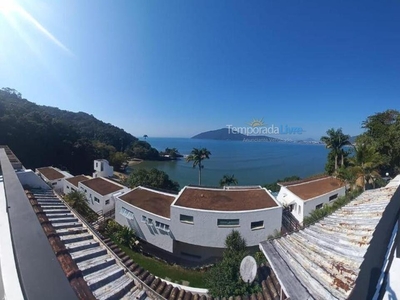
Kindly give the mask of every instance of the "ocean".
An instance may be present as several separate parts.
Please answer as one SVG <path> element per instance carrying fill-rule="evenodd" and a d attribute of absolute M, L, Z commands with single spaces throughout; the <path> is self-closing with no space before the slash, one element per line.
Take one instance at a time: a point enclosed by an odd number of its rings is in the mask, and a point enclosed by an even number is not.
<path fill-rule="evenodd" d="M 177 148 L 182 155 L 190 154 L 192 148 L 207 148 L 211 153 L 210 159 L 203 161 L 202 178 L 202 185 L 213 186 L 218 186 L 220 180 L 224 174 L 234 175 L 240 185 L 261 185 L 294 175 L 305 177 L 324 172 L 324 166 L 326 162 L 328 151 L 324 145 L 302 144 L 275 142 L 253 142 L 235 141 L 205 140 L 185 138 L 147 138 L 148 142 L 159 151 L 167 148 Z M 132 168 L 156 168 L 166 172 L 172 180 L 177 181 L 181 187 L 191 184 L 198 184 L 198 168 L 193 168 L 191 163 L 187 163 L 184 158 L 174 161 L 145 161 Z"/>

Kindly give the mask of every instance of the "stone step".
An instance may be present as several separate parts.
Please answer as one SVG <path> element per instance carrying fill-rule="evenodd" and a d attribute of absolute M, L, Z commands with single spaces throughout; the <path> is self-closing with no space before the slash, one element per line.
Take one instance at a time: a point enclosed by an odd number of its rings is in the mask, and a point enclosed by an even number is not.
<path fill-rule="evenodd" d="M 42 207 L 43 212 L 47 214 L 49 213 L 50 214 L 57 214 L 66 213 L 70 213 L 70 210 L 65 207 L 66 208 L 52 209 L 54 208 L 48 209 L 50 208 L 44 208 Z"/>
<path fill-rule="evenodd" d="M 141 294 L 141 290 L 137 287 L 139 286 L 134 286 L 128 293 L 121 298 L 121 300 L 134 300 L 138 299 L 136 298 L 139 294 L 140 292 Z"/>
<path fill-rule="evenodd" d="M 106 249 L 99 246 L 100 247 L 91 248 L 84 250 L 70 253 L 71 256 L 73 260 L 77 263 L 85 261 L 93 258 L 102 256 L 106 254 L 108 254 L 107 253 Z"/>
<path fill-rule="evenodd" d="M 78 233 L 80 234 L 76 234 L 64 235 L 59 238 L 65 243 L 72 243 L 82 241 L 89 240 L 93 239 L 93 236 L 91 234 L 87 233 Z"/>
<path fill-rule="evenodd" d="M 67 248 L 70 253 L 79 251 L 91 248 L 98 247 L 100 243 L 92 239 L 91 240 L 87 240 L 76 242 L 69 243 L 65 243 L 66 248 Z"/>
<path fill-rule="evenodd" d="M 71 228 L 82 227 L 82 224 L 79 222 L 66 222 L 62 223 L 53 223 L 52 226 L 56 229 Z"/>
<path fill-rule="evenodd" d="M 56 232 L 60 237 L 66 235 L 80 234 L 81 233 L 87 232 L 87 229 L 83 227 L 75 227 L 77 228 L 72 228 L 56 229 Z"/>
<path fill-rule="evenodd" d="M 70 218 L 75 216 L 71 213 L 46 213 L 46 215 L 49 219 L 52 218 Z"/>
<path fill-rule="evenodd" d="M 114 264 L 103 269 L 102 269 L 88 275 L 84 276 L 84 280 L 85 280 L 92 291 L 97 289 L 107 284 L 111 283 L 119 278 L 123 275 L 124 275 L 124 270 L 119 265 L 115 264 Z"/>
<path fill-rule="evenodd" d="M 63 210 L 67 209 L 67 211 L 69 211 L 65 205 L 64 204 L 58 205 L 50 204 L 52 205 L 41 205 L 41 208 L 44 210 L 50 210 L 48 209 L 55 210 Z"/>
<path fill-rule="evenodd" d="M 87 275 L 109 266 L 113 264 L 115 264 L 115 258 L 107 254 L 97 257 L 96 257 L 77 263 L 78 268 L 82 271 L 83 275 Z"/>
<path fill-rule="evenodd" d="M 52 224 L 55 223 L 67 223 L 72 222 L 70 223 L 76 222 L 79 220 L 75 217 L 74 216 L 69 218 L 51 218 L 48 216 L 47 216 L 49 220 Z"/>
<path fill-rule="evenodd" d="M 94 291 L 93 290 L 93 294 L 97 300 L 115 300 L 119 299 L 129 291 L 135 285 L 132 279 L 126 275 L 122 276 L 116 280 L 105 285 Z"/>

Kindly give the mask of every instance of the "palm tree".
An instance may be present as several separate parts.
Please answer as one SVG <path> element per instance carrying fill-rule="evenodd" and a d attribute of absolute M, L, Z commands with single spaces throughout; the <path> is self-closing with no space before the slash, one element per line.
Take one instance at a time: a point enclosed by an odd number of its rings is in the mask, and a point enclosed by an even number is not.
<path fill-rule="evenodd" d="M 86 201 L 86 195 L 79 191 L 73 191 L 71 192 L 65 196 L 65 200 L 70 206 L 81 214 L 86 212 L 89 208 L 90 209 Z"/>
<path fill-rule="evenodd" d="M 358 178 L 362 177 L 363 187 L 364 192 L 365 190 L 365 186 L 372 180 L 373 184 L 375 184 L 375 180 L 380 177 L 380 176 L 377 170 L 379 166 L 383 163 L 383 159 L 379 153 L 374 146 L 365 144 L 358 144 L 355 148 L 355 155 L 349 159 L 351 165 Z"/>
<path fill-rule="evenodd" d="M 194 169 L 197 165 L 198 166 L 199 172 L 199 185 L 201 185 L 201 171 L 204 166 L 202 165 L 202 161 L 205 159 L 209 159 L 209 157 L 211 154 L 211 152 L 205 148 L 197 149 L 199 148 L 193 148 L 193 149 L 190 154 L 190 155 L 187 156 L 186 161 L 189 162 L 193 162 L 193 167 Z"/>
<path fill-rule="evenodd" d="M 219 183 L 221 187 L 225 186 L 236 185 L 238 184 L 238 180 L 233 176 L 235 175 L 224 175 L 220 181 L 219 182 Z"/>
<path fill-rule="evenodd" d="M 343 167 L 344 163 L 344 153 L 342 150 L 343 147 L 347 145 L 351 145 L 350 140 L 349 142 L 350 136 L 343 133 L 341 128 L 335 130 L 333 127 L 326 132 L 328 136 L 323 136 L 320 140 L 325 143 L 326 147 L 326 148 L 331 149 L 334 155 L 335 159 L 335 172 L 337 172 L 338 166 L 338 156 L 341 155 L 341 164 Z"/>

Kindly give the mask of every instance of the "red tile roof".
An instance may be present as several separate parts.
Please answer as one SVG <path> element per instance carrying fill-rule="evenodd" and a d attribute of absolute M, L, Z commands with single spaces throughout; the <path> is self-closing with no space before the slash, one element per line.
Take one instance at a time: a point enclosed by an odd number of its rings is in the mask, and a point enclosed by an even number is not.
<path fill-rule="evenodd" d="M 37 168 L 38 171 L 49 180 L 54 180 L 61 179 L 65 177 L 65 175 L 61 173 L 52 167 L 44 167 L 40 168 Z"/>
<path fill-rule="evenodd" d="M 103 196 L 104 196 L 123 189 L 123 187 L 117 184 L 105 179 L 98 177 L 99 178 L 90 179 L 83 182 L 81 182 L 81 184 L 89 188 Z"/>
<path fill-rule="evenodd" d="M 319 178 L 315 179 L 315 178 L 311 181 L 307 181 L 296 184 L 291 185 L 285 187 L 299 197 L 304 200 L 308 200 L 327 193 L 331 192 L 345 186 L 344 183 L 340 180 L 333 177 L 325 177 L 323 178 Z"/>
<path fill-rule="evenodd" d="M 75 186 L 78 187 L 78 183 L 84 181 L 89 180 L 90 178 L 84 175 L 77 175 L 79 176 L 70 177 L 72 178 L 67 178 L 66 180 Z"/>
<path fill-rule="evenodd" d="M 174 205 L 197 209 L 224 211 L 240 211 L 262 209 L 276 207 L 278 206 L 277 202 L 269 195 L 265 189 L 259 188 L 246 188 L 224 189 L 208 188 L 186 187 L 180 195 Z"/>
<path fill-rule="evenodd" d="M 120 198 L 124 201 L 151 213 L 165 217 L 170 219 L 170 207 L 175 199 L 176 195 L 167 195 L 163 193 L 139 187 L 124 195 Z"/>

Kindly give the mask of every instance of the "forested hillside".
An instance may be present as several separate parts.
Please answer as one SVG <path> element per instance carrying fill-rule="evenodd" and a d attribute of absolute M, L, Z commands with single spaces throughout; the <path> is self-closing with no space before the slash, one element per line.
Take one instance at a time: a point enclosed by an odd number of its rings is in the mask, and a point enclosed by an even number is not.
<path fill-rule="evenodd" d="M 100 158 L 110 159 L 112 155 L 119 151 L 124 151 L 136 144 L 138 139 L 118 127 L 105 123 L 86 113 L 81 112 L 75 113 L 52 107 L 38 105 L 22 98 L 17 91 L 4 87 L 0 92 L 0 144 L 8 144 L 13 151 L 27 168 L 33 168 L 42 166 L 53 165 L 68 170 L 75 175 L 83 173 L 90 174 L 93 170 L 93 159 Z"/>

